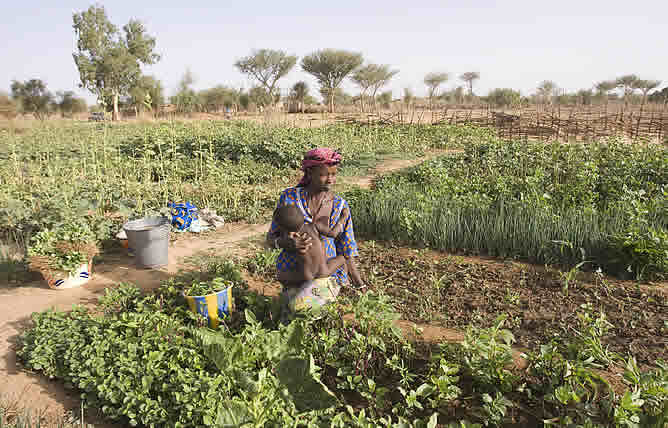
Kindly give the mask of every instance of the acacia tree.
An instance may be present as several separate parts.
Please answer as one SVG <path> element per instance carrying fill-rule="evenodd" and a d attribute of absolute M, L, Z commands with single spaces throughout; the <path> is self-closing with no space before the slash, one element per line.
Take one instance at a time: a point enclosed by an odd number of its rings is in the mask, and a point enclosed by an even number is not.
<path fill-rule="evenodd" d="M 198 102 L 198 94 L 191 88 L 195 80 L 193 75 L 189 68 L 187 69 L 180 81 L 178 85 L 176 94 L 170 98 L 170 102 L 176 106 L 177 112 L 190 114 L 197 108 Z"/>
<path fill-rule="evenodd" d="M 70 116 L 73 114 L 85 112 L 87 110 L 87 106 L 86 101 L 82 98 L 76 97 L 73 91 L 59 91 L 56 95 L 56 100 L 55 104 L 60 112 L 61 117 Z"/>
<path fill-rule="evenodd" d="M 11 90 L 12 96 L 19 104 L 23 112 L 32 114 L 40 120 L 44 120 L 48 116 L 49 110 L 53 100 L 53 95 L 48 91 L 45 83 L 39 79 L 31 79 L 22 83 L 15 80 L 11 82 Z"/>
<path fill-rule="evenodd" d="M 137 114 L 139 110 L 146 109 L 156 112 L 163 103 L 164 105 L 164 89 L 161 82 L 153 76 L 143 75 L 137 82 L 134 87 L 130 89 L 128 102 L 135 110 L 135 114 Z"/>
<path fill-rule="evenodd" d="M 329 106 L 329 113 L 334 112 L 334 100 L 337 90 L 344 79 L 362 64 L 363 60 L 362 54 L 343 50 L 331 49 L 324 49 L 315 52 L 303 58 L 301 62 L 302 69 L 316 78 L 321 87 L 321 93 L 325 96 Z"/>
<path fill-rule="evenodd" d="M 609 101 L 609 96 L 610 92 L 614 90 L 617 86 L 616 81 L 601 81 L 595 84 L 596 90 L 605 97 L 605 101 L 606 109 Z"/>
<path fill-rule="evenodd" d="M 262 108 L 267 105 L 273 105 L 275 97 L 270 94 L 265 87 L 261 86 L 255 86 L 250 89 L 248 94 L 249 96 L 249 101 L 259 107 Z"/>
<path fill-rule="evenodd" d="M 666 87 L 661 90 L 654 91 L 653 93 L 649 95 L 648 99 L 652 102 L 663 103 L 665 108 L 666 104 L 668 104 L 668 87 Z"/>
<path fill-rule="evenodd" d="M 464 72 L 459 78 L 467 84 L 469 91 L 469 96 L 472 97 L 473 95 L 473 83 L 474 81 L 479 79 L 480 77 L 480 73 L 478 72 Z"/>
<path fill-rule="evenodd" d="M 203 109 L 207 112 L 218 112 L 224 108 L 236 107 L 238 97 L 238 93 L 236 89 L 231 88 L 221 85 L 216 85 L 218 86 L 201 91 L 199 95 Z"/>
<path fill-rule="evenodd" d="M 642 92 L 642 98 L 641 111 L 646 101 L 648 92 L 658 87 L 662 82 L 658 80 L 639 80 L 635 82 L 634 87 L 638 89 Z"/>
<path fill-rule="evenodd" d="M 299 103 L 299 107 L 302 114 L 304 113 L 304 103 L 307 96 L 308 96 L 309 88 L 306 82 L 300 81 L 294 84 L 291 90 L 291 98 Z"/>
<path fill-rule="evenodd" d="M 391 79 L 400 71 L 396 70 L 391 70 L 389 65 L 379 65 L 376 73 L 375 74 L 375 80 L 371 86 L 371 93 L 374 104 L 374 107 L 377 111 L 376 95 L 377 91 L 381 88 L 388 84 Z M 389 91 L 390 96 L 391 98 L 391 91 Z M 385 92 L 386 94 L 389 92 Z"/>
<path fill-rule="evenodd" d="M 577 102 L 578 102 L 582 105 L 591 105 L 592 103 L 593 95 L 593 91 L 590 89 L 582 89 L 578 90 L 576 94 L 575 94 Z"/>
<path fill-rule="evenodd" d="M 333 91 L 326 88 L 320 88 L 320 94 L 323 100 L 329 100 L 330 96 L 333 92 L 333 102 L 334 106 L 344 106 L 354 104 L 355 98 L 349 94 L 348 94 L 341 88 L 337 88 Z"/>
<path fill-rule="evenodd" d="M 557 85 L 553 81 L 547 80 L 543 80 L 539 85 L 537 89 L 538 93 L 542 100 L 546 104 L 552 104 L 552 99 L 555 94 L 557 90 Z"/>
<path fill-rule="evenodd" d="M 424 79 L 424 82 L 428 89 L 429 108 L 432 110 L 433 98 L 438 95 L 438 90 L 441 84 L 445 83 L 449 78 L 449 74 L 444 72 L 433 72 L 427 74 Z"/>
<path fill-rule="evenodd" d="M 73 14 L 73 26 L 77 39 L 77 52 L 73 53 L 73 57 L 80 74 L 81 86 L 89 90 L 98 96 L 98 100 L 102 100 L 106 97 L 111 97 L 113 105 L 112 120 L 118 120 L 118 101 L 120 96 L 129 94 L 130 89 L 134 87 L 141 76 L 140 64 L 147 65 L 155 64 L 161 57 L 154 51 L 156 42 L 154 38 L 148 35 L 144 26 L 140 21 L 132 19 L 123 28 L 122 32 L 110 22 L 103 6 L 91 6 L 86 11 Z"/>
<path fill-rule="evenodd" d="M 491 90 L 487 96 L 487 102 L 488 102 L 498 107 L 511 107 L 519 105 L 521 101 L 521 93 L 510 88 L 497 88 L 492 90 Z"/>
<path fill-rule="evenodd" d="M 464 93 L 464 89 L 462 86 L 458 86 L 452 91 L 451 96 L 454 101 L 459 104 L 463 103 L 465 97 Z"/>
<path fill-rule="evenodd" d="M 378 66 L 374 64 L 369 64 L 365 66 L 360 68 L 353 73 L 351 77 L 351 80 L 360 87 L 360 100 L 361 112 L 364 113 L 364 99 L 369 88 L 371 87 L 375 80 L 375 76 L 374 75 Z"/>
<path fill-rule="evenodd" d="M 398 70 L 391 70 L 389 65 L 368 64 L 354 72 L 351 78 L 361 89 L 360 99 L 362 112 L 364 112 L 364 99 L 367 90 L 371 89 L 371 97 L 374 103 L 374 108 L 376 108 L 376 94 L 379 89 L 386 85 L 398 72 Z"/>
<path fill-rule="evenodd" d="M 250 55 L 239 60 L 234 64 L 240 72 L 258 81 L 260 85 L 264 87 L 269 94 L 275 94 L 276 84 L 278 80 L 288 74 L 295 65 L 297 60 L 297 56 L 290 55 L 283 51 L 267 49 L 254 50 Z"/>
<path fill-rule="evenodd" d="M 628 106 L 629 99 L 633 94 L 637 86 L 636 86 L 639 79 L 636 75 L 632 74 L 622 76 L 616 79 L 616 86 L 623 89 L 624 97 L 624 107 L 627 108 Z"/>

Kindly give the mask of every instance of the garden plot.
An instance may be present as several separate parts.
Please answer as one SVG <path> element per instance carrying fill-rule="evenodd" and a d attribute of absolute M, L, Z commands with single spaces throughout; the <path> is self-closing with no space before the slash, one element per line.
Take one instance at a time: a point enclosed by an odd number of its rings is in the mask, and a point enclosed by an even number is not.
<path fill-rule="evenodd" d="M 491 325 L 499 315 L 507 315 L 506 326 L 514 335 L 518 346 L 531 348 L 573 332 L 582 323 L 577 314 L 584 309 L 603 312 L 612 326 L 602 343 L 611 350 L 622 355 L 630 351 L 642 364 L 651 364 L 658 359 L 668 359 L 668 289 L 665 284 L 643 285 L 629 281 L 620 281 L 598 273 L 568 272 L 521 263 L 449 255 L 425 249 L 411 249 L 383 243 L 365 242 L 361 248 L 361 270 L 373 290 L 388 294 L 397 310 L 405 320 L 462 329 L 472 325 L 482 327 Z"/>
<path fill-rule="evenodd" d="M 19 357 L 28 368 L 73 385 L 85 398 L 85 402 L 121 424 L 148 426 L 409 426 L 413 427 L 536 426 L 544 422 L 590 426 L 634 425 L 663 427 L 668 391 L 665 357 L 665 325 L 657 323 L 665 309 L 665 295 L 658 291 L 663 284 L 637 285 L 590 273 L 580 277 L 570 263 L 580 252 L 578 240 L 559 245 L 541 254 L 568 267 L 562 272 L 519 264 L 466 258 L 366 241 L 361 243 L 361 264 L 371 290 L 347 293 L 327 311 L 280 327 L 273 300 L 256 291 L 273 292 L 271 252 L 264 252 L 234 267 L 248 269 L 256 275 L 251 281 L 238 281 L 237 312 L 215 331 L 204 330 L 201 318 L 189 312 L 180 295 L 194 281 L 208 281 L 230 272 L 228 260 L 210 260 L 194 268 L 204 276 L 166 275 L 158 291 L 144 296 L 130 284 L 114 287 L 99 301 L 69 312 L 43 312 L 34 316 L 34 325 L 24 333 Z M 429 240 L 445 230 L 457 230 L 446 223 L 430 223 L 434 202 L 454 189 L 460 213 L 475 203 L 473 214 L 492 208 L 499 194 L 515 197 L 551 184 L 552 177 L 577 178 L 552 193 L 577 204 L 555 204 L 533 192 L 530 209 L 542 208 L 563 219 L 563 208 L 581 209 L 581 198 L 601 183 L 599 173 L 577 174 L 585 164 L 572 163 L 574 175 L 545 162 L 562 154 L 557 150 L 539 155 L 540 168 L 534 168 L 530 154 L 515 145 L 505 149 L 487 135 L 464 127 L 432 128 L 426 130 L 404 129 L 430 138 L 412 138 L 417 147 L 442 147 L 442 141 L 470 142 L 467 153 L 459 154 L 462 170 L 480 178 L 472 187 L 447 172 L 448 160 L 431 161 L 408 173 L 408 180 L 429 178 L 425 193 L 393 177 L 378 181 L 375 192 L 349 192 L 357 229 L 361 236 L 377 235 L 392 240 L 476 253 L 488 252 L 508 257 L 526 258 L 535 242 L 502 247 L 502 231 L 517 231 L 525 216 L 481 240 L 479 235 L 446 235 L 446 241 Z M 254 205 L 256 215 L 270 209 L 269 196 L 275 189 L 264 188 L 245 170 L 266 157 L 268 166 L 316 135 L 282 130 L 249 130 L 247 146 L 227 138 L 240 130 L 199 129 L 197 138 L 179 134 L 174 127 L 148 130 L 133 145 L 141 150 L 128 151 L 127 138 L 116 140 L 114 154 L 103 161 L 107 148 L 99 151 L 90 171 L 107 168 L 130 180 L 126 190 L 155 189 L 140 202 L 157 207 L 170 186 L 239 213 L 245 202 L 219 195 L 207 200 L 202 192 L 225 183 L 230 172 L 251 199 L 265 191 L 268 200 Z M 401 138 L 387 136 L 400 128 L 342 127 L 335 130 L 311 131 L 325 140 L 333 135 L 356 142 L 365 154 L 357 158 L 358 165 L 382 152 L 401 149 Z M 661 155 L 632 157 L 632 167 L 625 166 L 618 151 L 607 166 L 644 172 L 631 191 L 658 196 L 664 169 Z M 421 322 L 426 333 L 440 325 L 461 328 L 460 344 L 405 341 L 398 326 L 412 328 L 405 320 Z M 661 205 L 647 205 L 647 197 L 638 196 L 622 208 L 652 208 L 637 218 L 636 240 L 646 240 L 647 223 L 661 234 Z M 66 156 L 56 151 L 38 154 L 40 177 L 14 181 L 11 196 L 20 198 L 27 185 L 54 184 L 47 165 L 52 156 Z M 466 164 L 468 157 L 488 168 L 499 162 L 519 179 L 508 182 L 509 173 L 485 176 Z M 515 368 L 513 345 L 526 350 L 525 364 Z M 276 175 L 275 188 L 290 182 L 296 170 Z M 247 159 L 223 159 L 230 150 L 244 149 Z M 590 197 L 587 210 L 608 209 Z M 521 169 L 512 153 L 516 151 L 525 155 Z M 179 140 L 175 151 L 167 152 L 170 142 Z M 661 265 L 652 266 L 651 273 L 661 275 Z M 23 220 L 38 215 L 27 208 Z M 647 316 L 631 316 L 641 307 Z M 263 141 L 286 141 L 284 145 L 267 144 Z M 98 205 L 100 218 L 108 205 Z M 111 193 L 112 205 L 121 201 Z M 497 182 L 506 187 L 488 187 Z"/>

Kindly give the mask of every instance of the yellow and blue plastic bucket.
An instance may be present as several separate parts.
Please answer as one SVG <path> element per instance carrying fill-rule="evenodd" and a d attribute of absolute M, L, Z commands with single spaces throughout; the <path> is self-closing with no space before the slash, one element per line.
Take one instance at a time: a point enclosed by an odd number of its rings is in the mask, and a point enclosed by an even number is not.
<path fill-rule="evenodd" d="M 212 329 L 216 329 L 219 325 L 220 319 L 230 315 L 234 308 L 234 304 L 232 296 L 232 291 L 233 285 L 227 288 L 215 293 L 203 296 L 190 296 L 183 294 L 190 309 L 193 313 L 203 315 L 207 320 L 209 325 Z"/>

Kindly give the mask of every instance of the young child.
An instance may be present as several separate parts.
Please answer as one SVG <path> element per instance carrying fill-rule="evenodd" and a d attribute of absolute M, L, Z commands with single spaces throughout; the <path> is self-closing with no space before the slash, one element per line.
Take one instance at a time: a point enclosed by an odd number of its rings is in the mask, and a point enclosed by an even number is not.
<path fill-rule="evenodd" d="M 314 223 L 304 223 L 304 216 L 296 205 L 286 205 L 275 209 L 274 218 L 280 229 L 281 234 L 286 235 L 291 232 L 310 236 L 312 244 L 305 254 L 296 253 L 297 261 L 297 267 L 295 271 L 287 272 L 279 272 L 278 279 L 283 283 L 295 285 L 321 278 L 327 278 L 347 262 L 342 254 L 327 261 L 323 245 L 320 239 L 320 234 L 330 237 L 336 237 L 342 232 L 343 222 L 347 217 L 347 212 L 342 212 L 336 224 L 330 229 L 328 217 L 317 218 Z"/>

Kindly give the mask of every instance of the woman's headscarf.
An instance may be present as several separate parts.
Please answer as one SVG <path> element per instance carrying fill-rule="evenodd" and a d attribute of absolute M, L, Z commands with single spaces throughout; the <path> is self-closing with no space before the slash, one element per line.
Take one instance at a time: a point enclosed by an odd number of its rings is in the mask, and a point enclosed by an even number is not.
<path fill-rule="evenodd" d="M 342 158 L 341 154 L 330 148 L 317 148 L 307 152 L 304 157 L 301 168 L 304 173 L 304 175 L 296 187 L 303 187 L 308 184 L 308 180 L 306 172 L 309 168 L 320 166 L 332 166 L 337 165 L 341 162 Z"/>

